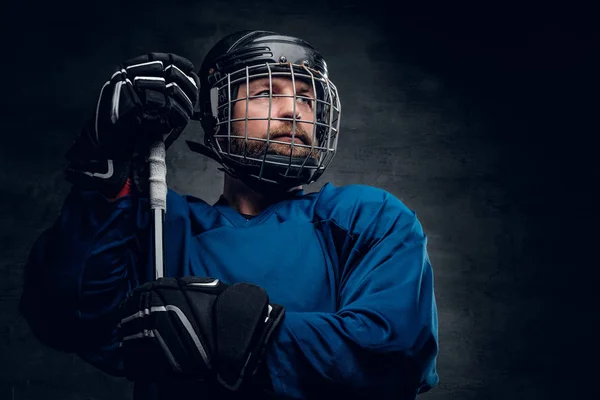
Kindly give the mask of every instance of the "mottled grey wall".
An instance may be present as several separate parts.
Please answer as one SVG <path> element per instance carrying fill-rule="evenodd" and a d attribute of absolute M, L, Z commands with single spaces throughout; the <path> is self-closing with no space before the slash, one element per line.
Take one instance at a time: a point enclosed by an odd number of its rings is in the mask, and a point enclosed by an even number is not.
<path fill-rule="evenodd" d="M 416 14 L 402 8 L 394 13 L 373 1 L 335 6 L 333 2 L 293 3 L 289 2 L 235 1 L 215 3 L 173 1 L 161 3 L 105 1 L 99 4 L 54 2 L 18 4 L 4 14 L 3 35 L 7 60 L 3 61 L 2 131 L 3 143 L 0 147 L 0 223 L 0 399 L 22 400 L 129 399 L 130 384 L 104 375 L 73 356 L 47 349 L 34 339 L 16 309 L 20 291 L 22 268 L 33 240 L 55 220 L 69 185 L 62 180 L 63 153 L 94 106 L 97 93 L 117 62 L 148 51 L 176 52 L 197 63 L 216 40 L 233 30 L 259 28 L 299 35 L 316 45 L 326 57 L 342 100 L 342 127 L 338 152 L 331 168 L 311 191 L 328 181 L 338 185 L 358 183 L 380 186 L 396 195 L 418 214 L 429 237 L 429 249 L 435 272 L 440 323 L 439 385 L 423 399 L 519 399 L 574 398 L 576 394 L 593 396 L 595 342 L 592 327 L 599 319 L 592 291 L 597 274 L 593 228 L 597 221 L 588 190 L 598 179 L 592 135 L 598 126 L 586 124 L 597 111 L 592 105 L 597 82 L 597 33 L 569 15 L 554 13 L 550 19 L 522 7 L 514 12 L 497 10 L 491 16 L 474 18 L 465 10 L 433 10 Z M 173 189 L 214 201 L 220 193 L 222 176 L 215 163 L 188 151 L 181 139 L 168 152 L 168 182 Z M 202 134 L 199 126 L 193 123 L 184 131 L 182 139 L 198 139 Z"/>

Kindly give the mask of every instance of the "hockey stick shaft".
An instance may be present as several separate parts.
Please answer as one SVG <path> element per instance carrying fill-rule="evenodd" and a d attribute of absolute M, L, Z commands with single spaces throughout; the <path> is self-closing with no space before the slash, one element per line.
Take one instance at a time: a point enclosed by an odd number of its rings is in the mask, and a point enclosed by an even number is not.
<path fill-rule="evenodd" d="M 159 140 L 154 142 L 151 147 L 148 160 L 149 162 L 149 197 L 152 221 L 151 242 L 153 248 L 152 252 L 156 279 L 165 276 L 164 232 L 164 226 L 166 211 L 166 201 L 167 193 L 166 174 L 165 147 L 164 142 Z"/>

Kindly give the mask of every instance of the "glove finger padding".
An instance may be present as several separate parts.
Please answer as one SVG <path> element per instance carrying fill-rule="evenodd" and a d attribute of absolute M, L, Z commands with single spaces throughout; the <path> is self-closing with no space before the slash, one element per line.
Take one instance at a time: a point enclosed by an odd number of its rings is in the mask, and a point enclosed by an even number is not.
<path fill-rule="evenodd" d="M 203 313 L 197 313 L 188 293 L 190 289 L 189 285 L 198 284 L 210 284 L 215 283 L 215 287 L 210 287 L 210 291 L 202 293 L 201 300 L 206 303 L 206 307 L 211 308 L 218 294 L 223 290 L 225 285 L 214 279 L 198 279 L 193 282 L 172 279 L 169 283 L 172 287 L 167 287 L 163 284 L 154 287 L 153 291 L 165 306 L 154 309 L 151 315 L 154 319 L 153 324 L 159 332 L 163 334 L 164 341 L 173 357 L 177 361 L 178 365 L 176 372 L 187 374 L 193 376 L 202 376 L 213 369 L 212 353 L 214 348 L 214 344 L 211 326 L 202 321 L 198 321 L 206 312 L 206 308 L 202 309 Z"/>
<path fill-rule="evenodd" d="M 156 331 L 151 325 L 149 318 L 150 308 L 149 293 L 139 291 L 121 305 L 123 314 L 128 316 L 121 320 L 119 327 L 120 350 L 123 355 L 124 371 L 127 378 L 133 381 L 154 380 L 165 376 L 168 372 L 165 368 L 169 365 L 169 361 L 161 347 L 156 345 Z"/>
<path fill-rule="evenodd" d="M 167 130 L 168 134 L 163 138 L 167 147 L 176 140 L 191 118 L 197 105 L 199 94 L 199 78 L 194 72 L 194 65 L 188 60 L 172 53 L 150 53 L 144 57 L 138 57 L 133 60 L 138 65 L 153 65 L 159 63 L 162 67 L 161 72 L 162 82 L 161 92 L 165 92 L 163 97 L 158 96 L 156 91 L 146 93 L 142 96 L 146 102 L 154 101 L 156 106 L 160 106 L 163 99 L 164 103 L 160 116 L 161 122 L 167 125 L 171 129 Z M 151 85 L 148 81 L 144 85 Z"/>
<path fill-rule="evenodd" d="M 187 75 L 180 69 L 176 66 L 170 64 L 165 70 L 165 80 L 168 82 L 167 87 L 172 96 L 189 115 L 193 114 L 195 104 L 196 104 L 198 98 L 197 87 L 197 83 L 194 79 Z"/>
<path fill-rule="evenodd" d="M 124 70 L 129 80 L 133 82 L 133 87 L 140 100 L 141 104 L 142 112 L 140 116 L 141 129 L 151 142 L 152 141 L 164 135 L 168 135 L 173 128 L 170 124 L 167 117 L 170 109 L 170 102 L 166 93 L 165 70 L 165 64 L 163 60 L 154 58 L 153 53 L 137 57 L 124 62 Z"/>
<path fill-rule="evenodd" d="M 200 315 L 194 310 L 197 306 L 189 302 L 188 290 L 194 292 L 199 285 L 210 285 L 209 293 L 203 292 L 201 298 L 211 308 L 218 294 L 223 291 L 226 285 L 212 278 L 178 279 L 166 277 L 140 286 L 120 305 L 122 318 L 119 328 L 119 334 L 127 378 L 134 380 L 141 376 L 145 379 L 169 376 L 196 378 L 210 375 L 213 368 L 213 358 L 215 343 L 212 332 L 212 324 L 206 326 L 204 321 L 197 322 L 197 317 L 212 319 L 212 313 L 207 313 L 205 308 Z M 143 353 L 143 348 L 147 349 L 149 353 Z M 147 358 L 154 357 L 153 361 Z"/>
<path fill-rule="evenodd" d="M 241 384 L 245 377 L 253 375 L 258 367 L 263 355 L 265 347 L 272 333 L 281 321 L 284 314 L 284 308 L 276 304 L 269 304 L 269 298 L 265 290 L 256 285 L 245 283 L 239 283 L 231 286 L 219 296 L 215 305 L 216 327 L 216 334 L 218 338 L 218 344 L 217 357 L 219 361 L 219 371 L 218 380 L 222 385 L 231 390 L 236 390 Z"/>
<path fill-rule="evenodd" d="M 168 96 L 170 103 L 170 111 L 168 116 L 170 123 L 174 126 L 178 126 L 187 121 L 192 117 L 197 106 L 199 95 L 199 89 L 200 85 L 198 76 L 191 69 L 187 70 L 183 70 L 174 63 L 166 67 L 165 72 L 166 85 Z"/>
<path fill-rule="evenodd" d="M 110 151 L 107 156 L 116 158 L 120 155 L 129 151 L 132 145 L 135 131 L 140 122 L 139 114 L 141 113 L 143 106 L 130 80 L 122 69 L 113 74 L 110 80 L 106 82 L 102 88 L 99 96 L 91 139 L 94 145 Z"/>
<path fill-rule="evenodd" d="M 156 80 L 152 77 L 161 76 L 165 84 L 161 88 L 166 88 L 168 93 L 176 102 L 178 107 L 184 110 L 188 120 L 190 118 L 198 101 L 199 93 L 199 77 L 195 74 L 193 64 L 188 60 L 180 56 L 169 53 L 149 53 L 148 55 L 137 57 L 126 62 L 128 75 L 135 74 L 135 80 L 137 81 L 146 76 L 147 80 Z"/>

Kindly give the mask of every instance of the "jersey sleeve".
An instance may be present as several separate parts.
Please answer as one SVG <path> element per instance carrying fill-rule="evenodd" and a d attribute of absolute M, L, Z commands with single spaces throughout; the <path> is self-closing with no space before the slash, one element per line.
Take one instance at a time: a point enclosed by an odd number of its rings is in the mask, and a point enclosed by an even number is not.
<path fill-rule="evenodd" d="M 121 366 L 117 354 L 116 330 L 118 305 L 131 288 L 140 284 L 139 265 L 143 264 L 145 255 L 140 249 L 140 241 L 144 240 L 140 231 L 139 200 L 134 196 L 125 196 L 112 201 L 96 191 L 86 191 L 74 186 L 64 202 L 59 216 L 52 226 L 41 234 L 34 243 L 25 267 L 23 292 L 20 303 L 20 311 L 27 321 L 34 335 L 44 344 L 59 351 L 77 353 L 85 360 L 109 374 L 121 375 Z"/>
<path fill-rule="evenodd" d="M 340 191 L 327 200 L 331 212 L 319 218 L 327 219 L 346 234 L 339 247 L 339 306 L 336 313 L 308 312 L 287 312 L 280 328 L 267 352 L 267 365 L 276 393 L 298 399 L 331 395 L 336 398 L 415 398 L 417 394 L 428 390 L 437 384 L 436 360 L 438 349 L 437 316 L 432 267 L 426 249 L 427 239 L 415 214 L 389 193 L 373 188 L 359 186 Z"/>

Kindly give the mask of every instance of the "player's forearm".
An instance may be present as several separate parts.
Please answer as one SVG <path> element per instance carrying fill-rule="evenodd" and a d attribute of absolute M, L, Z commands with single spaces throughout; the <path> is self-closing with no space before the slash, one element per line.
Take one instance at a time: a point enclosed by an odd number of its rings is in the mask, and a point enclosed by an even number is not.
<path fill-rule="evenodd" d="M 77 351 L 86 347 L 92 347 L 110 339 L 113 323 L 113 313 L 119 301 L 126 295 L 132 278 L 131 269 L 135 254 L 135 246 L 133 208 L 131 199 L 122 199 L 113 203 L 98 193 L 74 189 L 67 197 L 60 216 L 52 227 L 43 233 L 35 243 L 26 266 L 24 288 L 20 307 L 32 330 L 39 340 L 49 346 L 62 351 Z"/>
<path fill-rule="evenodd" d="M 275 390 L 283 393 L 291 391 L 299 398 L 309 398 L 327 389 L 334 393 L 347 390 L 348 397 L 379 398 L 393 396 L 398 399 L 409 398 L 421 390 L 427 390 L 437 383 L 435 360 L 438 351 L 437 334 L 437 311 L 433 288 L 433 273 L 425 248 L 425 237 L 417 235 L 409 240 L 399 240 L 391 233 L 373 247 L 355 268 L 342 290 L 340 309 L 335 313 L 314 313 L 288 312 L 269 352 L 269 368 Z"/>
<path fill-rule="evenodd" d="M 288 312 L 268 354 L 267 363 L 275 391 L 296 398 L 308 398 L 330 392 L 341 397 L 365 397 L 377 398 L 395 393 L 416 393 L 421 387 L 436 384 L 430 379 L 436 379 L 432 374 L 434 366 L 433 362 L 437 351 L 437 339 L 432 327 L 421 321 L 412 321 L 410 331 L 400 331 L 398 326 L 391 326 L 357 313 L 348 313 L 344 316 L 322 313 L 302 313 Z"/>

